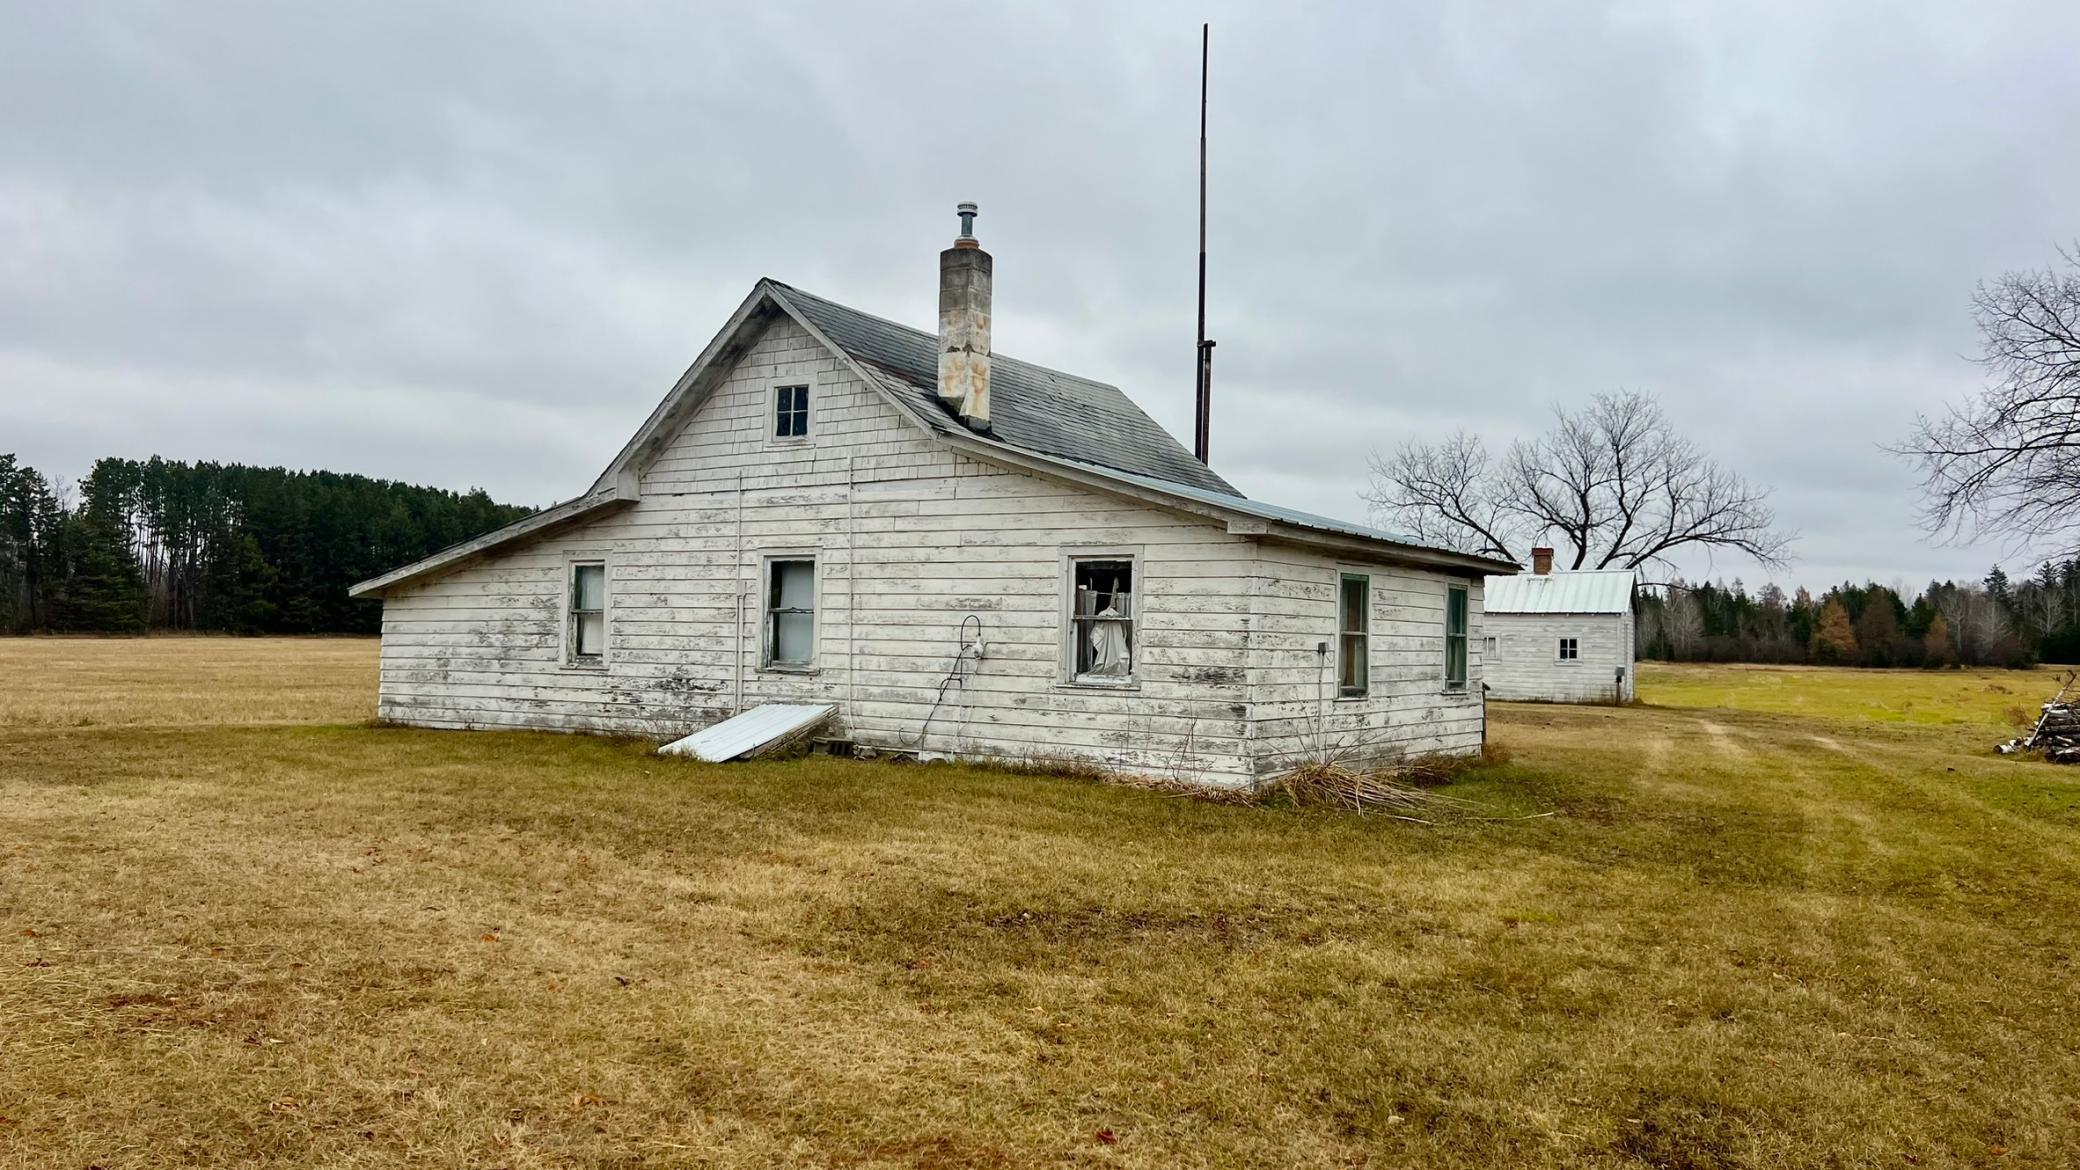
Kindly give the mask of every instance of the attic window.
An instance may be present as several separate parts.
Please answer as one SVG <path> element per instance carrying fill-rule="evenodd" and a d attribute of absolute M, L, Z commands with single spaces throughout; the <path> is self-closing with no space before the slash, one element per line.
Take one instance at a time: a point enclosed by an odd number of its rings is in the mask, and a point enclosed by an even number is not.
<path fill-rule="evenodd" d="M 783 439 L 806 437 L 808 433 L 809 389 L 807 385 L 776 386 L 774 397 L 774 437 Z"/>
<path fill-rule="evenodd" d="M 1106 558 L 1072 559 L 1071 630 L 1071 678 L 1077 683 L 1119 685 L 1133 683 L 1135 644 L 1134 567 L 1132 558 Z"/>

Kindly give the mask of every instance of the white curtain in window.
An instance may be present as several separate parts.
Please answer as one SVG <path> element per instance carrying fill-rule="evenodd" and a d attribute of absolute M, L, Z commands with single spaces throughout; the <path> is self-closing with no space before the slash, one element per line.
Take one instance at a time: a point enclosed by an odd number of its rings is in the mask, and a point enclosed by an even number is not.
<path fill-rule="evenodd" d="M 1131 650 L 1124 623 L 1118 620 L 1098 620 L 1090 623 L 1090 640 L 1091 664 L 1086 674 L 1104 678 L 1125 678 L 1131 674 Z M 1104 619 L 1118 619 L 1122 616 L 1116 607 L 1109 605 L 1095 616 Z"/>
<path fill-rule="evenodd" d="M 598 564 L 575 565 L 573 583 L 574 651 L 577 655 L 589 657 L 602 655 L 605 642 L 605 613 L 606 593 L 605 566 Z"/>
<path fill-rule="evenodd" d="M 605 595 L 605 565 L 589 564 L 576 566 L 576 600 L 574 608 L 583 611 L 604 609 Z"/>
<path fill-rule="evenodd" d="M 814 565 L 807 562 L 778 562 L 773 565 L 773 591 L 775 624 L 773 658 L 778 662 L 805 663 L 813 659 L 814 614 Z"/>

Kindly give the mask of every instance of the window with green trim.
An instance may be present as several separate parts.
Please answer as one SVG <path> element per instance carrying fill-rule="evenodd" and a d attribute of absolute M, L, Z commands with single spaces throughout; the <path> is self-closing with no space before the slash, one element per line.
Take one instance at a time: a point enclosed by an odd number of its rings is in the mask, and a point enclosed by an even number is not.
<path fill-rule="evenodd" d="M 1339 696 L 1344 697 L 1362 697 L 1369 692 L 1369 577 L 1359 574 L 1342 574 L 1339 595 Z"/>
<path fill-rule="evenodd" d="M 1464 689 L 1468 680 L 1468 588 L 1460 585 L 1448 586 L 1446 615 L 1444 681 L 1447 688 Z"/>

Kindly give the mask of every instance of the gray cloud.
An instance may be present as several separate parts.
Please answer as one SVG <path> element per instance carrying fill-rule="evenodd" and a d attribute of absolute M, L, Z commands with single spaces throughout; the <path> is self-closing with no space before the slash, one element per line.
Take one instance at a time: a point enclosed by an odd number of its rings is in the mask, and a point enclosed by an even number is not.
<path fill-rule="evenodd" d="M 1215 463 L 1251 495 L 1352 516 L 1370 450 L 1465 426 L 1501 444 L 1600 389 L 1646 388 L 1719 457 L 1770 484 L 1801 541 L 1800 581 L 1980 574 L 2000 549 L 1928 549 L 1912 525 L 1912 476 L 1874 446 L 1975 384 L 1967 299 L 1974 280 L 2045 259 L 2080 229 L 2070 209 L 2080 158 L 2062 146 L 2080 95 L 2080 13 L 2060 5 L 1447 6 L 872 8 L 866 6 L 46 4 L 7 1 L 0 74 L 0 447 L 64 475 L 109 452 L 336 467 L 544 502 L 582 488 L 760 275 L 773 275 L 882 314 L 927 324 L 952 202 L 973 197 L 997 264 L 1000 349 L 1121 384 L 1176 433 L 1189 432 L 1198 19 L 1215 22 L 1211 330 L 1219 340 Z"/>

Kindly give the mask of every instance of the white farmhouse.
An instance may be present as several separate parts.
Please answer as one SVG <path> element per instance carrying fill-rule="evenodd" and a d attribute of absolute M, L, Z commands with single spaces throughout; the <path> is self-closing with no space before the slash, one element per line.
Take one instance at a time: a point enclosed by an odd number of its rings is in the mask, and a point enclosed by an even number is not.
<path fill-rule="evenodd" d="M 1626 702 L 1634 697 L 1635 624 L 1633 606 L 1635 579 L 1632 569 L 1552 572 L 1552 549 L 1533 549 L 1533 573 L 1487 579 L 1482 661 L 1491 697 L 1504 700 L 1567 702 Z"/>
<path fill-rule="evenodd" d="M 962 237 L 941 255 L 939 333 L 908 328 L 763 279 L 584 495 L 353 588 L 384 601 L 379 714 L 389 721 L 438 728 L 531 728 L 672 736 L 774 702 L 832 705 L 832 745 L 933 757 L 1074 757 L 1112 768 L 1214 785 L 1249 786 L 1322 748 L 1363 756 L 1476 750 L 1483 738 L 1482 580 L 1515 566 L 1244 498 L 1113 387 L 990 352 L 992 263 L 963 223 Z"/>

